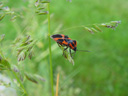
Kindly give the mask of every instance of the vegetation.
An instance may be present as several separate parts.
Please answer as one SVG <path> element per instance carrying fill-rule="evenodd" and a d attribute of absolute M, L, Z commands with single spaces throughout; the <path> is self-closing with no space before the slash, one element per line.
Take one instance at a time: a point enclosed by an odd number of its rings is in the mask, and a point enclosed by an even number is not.
<path fill-rule="evenodd" d="M 126 0 L 118 1 L 120 0 L 109 0 L 105 1 L 95 0 L 50 0 L 52 1 L 46 0 L 1 0 L 0 5 L 0 74 L 4 75 L 10 79 L 11 79 L 10 83 L 3 82 L 0 77 L 0 86 L 5 85 L 3 86 L 10 87 L 16 89 L 18 96 L 71 96 L 109 96 L 128 96 L 127 87 L 128 83 L 127 78 L 128 74 L 127 73 L 128 62 L 127 55 L 128 53 L 126 48 L 128 47 L 127 40 L 128 36 L 126 31 L 127 29 L 127 14 L 128 16 L 127 7 L 128 1 Z M 78 43 L 77 48 L 81 50 L 88 50 L 92 52 L 76 52 L 75 58 L 72 58 L 67 50 L 64 52 L 64 47 L 59 48 L 57 44 L 49 36 L 54 34 L 63 34 L 67 35 L 74 40 L 77 40 Z M 63 50 L 65 55 L 63 57 Z M 117 27 L 118 23 L 120 25 Z M 74 65 L 70 64 L 73 63 Z"/>

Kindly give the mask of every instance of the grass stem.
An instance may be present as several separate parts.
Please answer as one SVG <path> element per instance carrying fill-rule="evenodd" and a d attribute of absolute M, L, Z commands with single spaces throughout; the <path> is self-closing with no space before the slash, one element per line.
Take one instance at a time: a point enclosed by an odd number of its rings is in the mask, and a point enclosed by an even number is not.
<path fill-rule="evenodd" d="M 51 46 L 51 41 L 50 34 L 51 36 L 50 31 L 50 4 L 48 2 L 47 7 L 47 9 L 49 13 L 47 14 L 48 24 L 48 32 L 49 46 L 49 54 L 50 68 L 50 77 L 51 81 L 50 79 L 51 83 L 51 86 L 52 96 L 54 96 L 54 92 L 53 83 L 53 74 L 52 63 L 52 59 Z"/>
<path fill-rule="evenodd" d="M 29 96 L 28 95 L 21 81 L 18 77 L 16 73 L 12 70 L 12 73 L 15 77 L 17 81 L 20 85 L 20 86 L 24 92 L 25 96 Z"/>
<path fill-rule="evenodd" d="M 58 96 L 58 92 L 59 80 L 59 73 L 57 74 L 57 78 L 56 89 L 56 96 Z"/>

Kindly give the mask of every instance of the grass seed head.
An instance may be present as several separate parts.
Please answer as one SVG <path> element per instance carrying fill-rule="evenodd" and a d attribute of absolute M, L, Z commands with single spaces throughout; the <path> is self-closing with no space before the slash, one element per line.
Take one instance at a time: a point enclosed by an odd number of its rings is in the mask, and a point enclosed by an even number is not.
<path fill-rule="evenodd" d="M 93 30 L 88 27 L 84 27 L 84 29 L 93 34 L 94 34 Z"/>
<path fill-rule="evenodd" d="M 23 61 L 26 57 L 26 51 L 21 51 L 18 56 L 18 61 Z"/>

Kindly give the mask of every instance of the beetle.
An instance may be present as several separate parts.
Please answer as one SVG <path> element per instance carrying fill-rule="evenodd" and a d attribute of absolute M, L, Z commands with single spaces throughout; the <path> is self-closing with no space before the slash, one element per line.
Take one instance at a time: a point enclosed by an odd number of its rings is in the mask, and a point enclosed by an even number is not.
<path fill-rule="evenodd" d="M 65 47 L 64 51 L 68 49 L 69 48 L 70 55 L 72 56 L 71 49 L 75 52 L 74 53 L 75 55 L 76 51 L 79 51 L 90 52 L 86 50 L 77 50 L 77 41 L 76 40 L 72 40 L 72 39 L 67 36 L 69 35 L 58 34 L 54 34 L 56 35 L 51 35 L 51 38 L 56 41 L 60 48 L 60 46 L 66 46 L 66 49 Z"/>

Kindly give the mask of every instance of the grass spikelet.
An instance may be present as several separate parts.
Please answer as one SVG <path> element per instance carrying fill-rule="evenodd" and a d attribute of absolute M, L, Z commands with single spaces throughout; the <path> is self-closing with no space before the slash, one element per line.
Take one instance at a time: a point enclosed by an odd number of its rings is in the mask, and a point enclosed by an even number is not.
<path fill-rule="evenodd" d="M 92 28 L 90 29 L 94 32 L 98 32 L 99 31 L 94 28 Z"/>
<path fill-rule="evenodd" d="M 93 34 L 94 34 L 93 30 L 88 27 L 84 27 L 84 29 L 88 31 Z"/>
<path fill-rule="evenodd" d="M 34 76 L 30 75 L 32 74 L 25 73 L 26 78 L 30 81 L 37 84 L 38 83 Z"/>
<path fill-rule="evenodd" d="M 39 12 L 38 15 L 44 15 L 48 14 L 48 11 L 43 11 L 45 12 Z"/>
<path fill-rule="evenodd" d="M 68 61 L 74 65 L 74 61 L 69 51 L 68 50 L 64 50 L 65 48 L 61 46 L 59 46 L 61 49 L 63 53 L 63 55 Z"/>
<path fill-rule="evenodd" d="M 37 40 L 33 40 L 29 34 L 28 36 L 27 36 L 23 38 L 18 38 L 13 42 L 13 46 L 16 48 L 17 52 L 18 61 L 22 61 L 25 60 L 26 56 L 28 56 L 29 59 L 31 59 L 34 54 L 33 51 L 33 46 L 36 44 Z M 27 55 L 27 54 L 28 54 L 29 55 Z"/>
<path fill-rule="evenodd" d="M 0 22 L 5 16 L 5 14 L 2 14 L 2 16 L 0 16 Z"/>
<path fill-rule="evenodd" d="M 102 30 L 100 29 L 98 25 L 94 24 L 93 23 L 94 28 L 99 31 L 102 32 Z"/>
<path fill-rule="evenodd" d="M 50 3 L 50 1 L 41 1 L 41 3 Z"/>
<path fill-rule="evenodd" d="M 35 4 L 35 5 L 37 8 L 36 9 L 38 10 L 34 11 L 39 15 L 45 15 L 49 13 L 48 9 L 46 12 L 46 4 L 50 3 L 50 1 L 41 1 L 37 0 Z"/>

